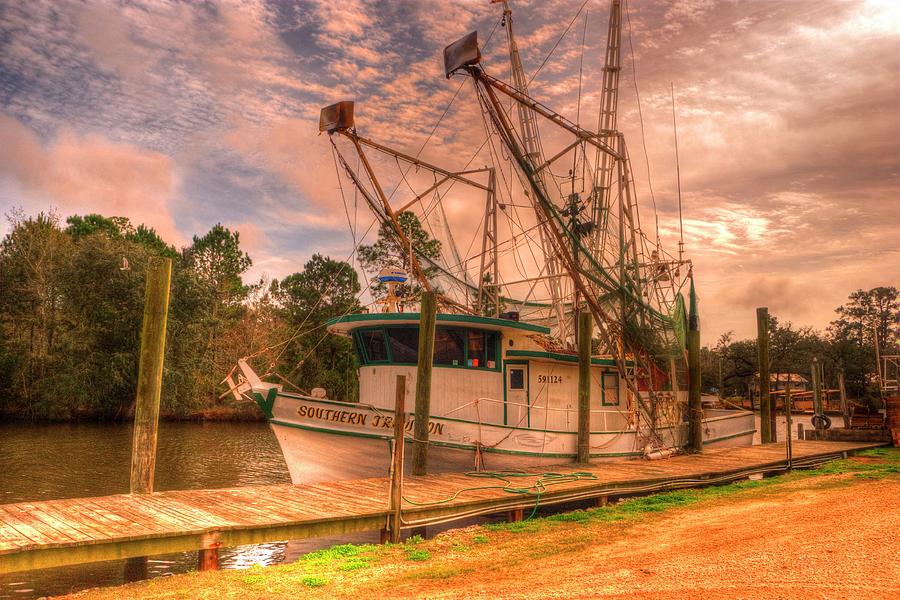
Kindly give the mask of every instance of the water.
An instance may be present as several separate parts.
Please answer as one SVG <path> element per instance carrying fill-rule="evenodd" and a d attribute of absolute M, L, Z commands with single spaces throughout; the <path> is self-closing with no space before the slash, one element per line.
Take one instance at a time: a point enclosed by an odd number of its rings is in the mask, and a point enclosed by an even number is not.
<path fill-rule="evenodd" d="M 128 425 L 54 424 L 50 425 L 0 424 L 0 503 L 128 493 L 132 427 Z M 159 434 L 155 490 L 227 487 L 290 483 L 290 478 L 276 440 L 265 423 L 161 423 Z M 0 598 L 28 599 L 71 592 L 91 587 L 123 584 L 124 561 L 109 561 L 61 568 L 0 575 Z M 220 560 L 223 568 L 245 568 L 256 564 L 269 565 L 295 558 L 298 554 L 332 542 L 328 540 L 310 540 L 298 543 L 281 542 L 233 548 L 222 551 Z M 153 556 L 148 562 L 148 576 L 155 577 L 190 571 L 196 568 L 197 552 Z"/>
<path fill-rule="evenodd" d="M 0 424 L 0 504 L 25 501 L 108 495 L 128 492 L 132 427 L 128 424 L 118 425 L 62 424 L 46 425 Z M 290 478 L 277 442 L 265 423 L 160 423 L 155 489 L 159 491 L 179 489 L 212 488 L 290 483 Z M 0 599 L 29 599 L 72 592 L 92 587 L 123 584 L 124 561 L 109 561 L 46 570 L 0 575 Z M 372 532 L 347 536 L 244 546 L 222 550 L 219 562 L 222 568 L 243 568 L 289 562 L 304 553 L 336 543 L 377 541 L 378 533 Z M 197 552 L 152 556 L 148 562 L 148 577 L 156 577 L 187 572 L 196 569 Z M 796 440 L 796 422 L 810 428 L 810 415 L 794 415 L 792 437 Z M 785 418 L 779 414 L 778 436 L 784 440 Z M 430 535 L 447 527 L 429 529 Z M 758 430 L 753 443 L 760 443 Z M 759 431 L 759 415 L 755 423 Z"/>

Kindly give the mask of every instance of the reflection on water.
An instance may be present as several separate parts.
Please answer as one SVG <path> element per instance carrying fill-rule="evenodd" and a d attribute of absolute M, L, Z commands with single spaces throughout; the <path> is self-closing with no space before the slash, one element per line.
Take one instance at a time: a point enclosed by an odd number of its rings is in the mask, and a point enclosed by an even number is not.
<path fill-rule="evenodd" d="M 53 424 L 48 425 L 0 424 L 0 504 L 25 501 L 128 493 L 132 429 L 130 425 Z M 160 423 L 155 490 L 227 487 L 290 483 L 289 474 L 274 436 L 265 423 Z M 109 561 L 55 569 L 0 575 L 0 598 L 33 598 L 64 593 L 102 585 L 116 585 L 123 582 L 124 561 Z M 220 563 L 223 568 L 245 568 L 256 564 L 269 565 L 285 560 L 286 542 L 236 547 L 221 552 Z M 190 571 L 196 568 L 197 552 L 153 556 L 148 562 L 148 576 L 155 577 Z M 314 539 L 288 551 L 293 557 L 314 547 Z"/>

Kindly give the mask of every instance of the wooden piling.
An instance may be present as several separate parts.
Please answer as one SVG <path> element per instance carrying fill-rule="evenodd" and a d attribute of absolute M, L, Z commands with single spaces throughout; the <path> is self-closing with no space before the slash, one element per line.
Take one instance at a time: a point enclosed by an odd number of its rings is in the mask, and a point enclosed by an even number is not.
<path fill-rule="evenodd" d="M 785 435 L 786 439 L 786 458 L 788 471 L 792 469 L 792 409 L 791 386 L 790 377 L 785 385 L 784 408 L 786 419 Z"/>
<path fill-rule="evenodd" d="M 591 385 L 591 341 L 593 329 L 593 317 L 590 311 L 584 310 L 579 312 L 578 327 L 578 352 L 579 360 L 578 383 L 578 410 L 577 433 L 577 446 L 576 463 L 588 463 L 590 459 L 590 407 Z"/>
<path fill-rule="evenodd" d="M 222 545 L 220 537 L 218 533 L 211 533 L 202 536 L 201 543 L 201 547 L 198 553 L 198 571 L 219 570 L 219 549 Z"/>
<path fill-rule="evenodd" d="M 130 493 L 135 494 L 147 494 L 153 492 L 157 440 L 159 408 L 165 348 L 166 328 L 171 276 L 171 258 L 156 257 L 150 260 L 146 276 L 145 293 L 138 378 L 136 394 L 130 479 Z M 147 578 L 147 557 L 133 557 L 126 560 L 123 573 L 126 583 Z"/>
<path fill-rule="evenodd" d="M 703 415 L 701 397 L 700 337 L 699 320 L 694 302 L 692 300 L 687 333 L 688 367 L 689 391 L 688 401 L 689 421 L 689 439 L 691 451 L 702 452 L 702 419 Z"/>
<path fill-rule="evenodd" d="M 436 296 L 434 292 L 424 292 L 421 298 L 418 357 L 416 387 L 412 474 L 417 475 L 427 475 L 427 460 L 429 440 L 429 431 L 430 403 L 436 317 Z"/>
<path fill-rule="evenodd" d="M 403 480 L 405 409 L 406 379 L 405 375 L 396 375 L 396 387 L 394 421 L 394 431 L 392 464 L 390 484 L 390 495 L 389 538 L 392 543 L 399 543 L 401 530 L 402 484 Z"/>
<path fill-rule="evenodd" d="M 761 429 L 761 442 L 766 443 L 776 441 L 776 436 L 773 431 L 772 422 L 773 414 L 769 389 L 769 370 L 768 307 L 758 307 L 757 312 L 759 374 L 759 398 Z"/>
<path fill-rule="evenodd" d="M 846 393 L 845 384 L 845 378 L 843 369 L 840 369 L 838 376 L 838 380 L 840 396 L 840 407 L 843 419 L 845 429 L 850 429 L 850 415 L 849 406 Z"/>
<path fill-rule="evenodd" d="M 822 397 L 821 374 L 817 357 L 813 357 L 811 365 L 811 369 L 813 388 L 813 409 L 815 415 L 824 415 Z M 815 425 L 816 429 L 820 429 L 821 419 L 816 419 L 815 423 L 820 425 Z"/>
<path fill-rule="evenodd" d="M 147 272 L 138 379 L 135 408 L 130 487 L 131 493 L 138 494 L 153 492 L 159 408 L 165 348 L 166 328 L 172 265 L 171 259 L 158 257 L 151 260 Z"/>

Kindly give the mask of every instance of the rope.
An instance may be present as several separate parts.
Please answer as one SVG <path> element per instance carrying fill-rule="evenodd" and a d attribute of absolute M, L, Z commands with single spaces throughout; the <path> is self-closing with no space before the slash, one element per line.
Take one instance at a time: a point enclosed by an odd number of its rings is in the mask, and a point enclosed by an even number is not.
<path fill-rule="evenodd" d="M 529 473 L 521 471 L 476 471 L 465 473 L 465 476 L 477 479 L 491 479 L 499 481 L 503 485 L 494 485 L 474 486 L 460 489 L 448 497 L 436 501 L 418 502 L 403 496 L 403 501 L 414 506 L 433 506 L 447 504 L 458 498 L 462 493 L 492 489 L 499 489 L 507 493 L 535 497 L 535 505 L 528 517 L 523 520 L 528 521 L 534 517 L 540 504 L 541 498 L 548 490 L 549 486 L 585 480 L 597 480 L 597 476 L 590 472 L 583 471 L 568 473 L 545 472 L 541 474 Z M 513 485 L 514 478 L 529 478 L 538 477 L 530 486 L 517 486 Z"/>

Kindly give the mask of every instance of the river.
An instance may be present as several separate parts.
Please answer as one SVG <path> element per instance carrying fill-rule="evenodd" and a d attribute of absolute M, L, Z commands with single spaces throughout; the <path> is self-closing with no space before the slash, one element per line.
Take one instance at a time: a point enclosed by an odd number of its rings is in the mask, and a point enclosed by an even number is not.
<path fill-rule="evenodd" d="M 0 504 L 27 501 L 128 493 L 129 486 L 130 454 L 132 429 L 130 424 L 114 425 L 68 424 L 32 425 L 0 423 Z M 160 423 L 155 490 L 168 490 L 290 483 L 290 477 L 275 438 L 266 423 Z M 124 561 L 110 561 L 62 568 L 0 575 L 0 598 L 28 599 L 123 583 Z M 232 548 L 221 552 L 221 567 L 242 568 L 257 564 L 268 565 L 290 560 L 302 553 L 338 541 L 329 539 L 287 543 L 283 542 Z M 154 577 L 186 572 L 196 568 L 197 552 L 150 557 L 147 575 Z M 376 534 L 358 540 L 375 541 Z"/>
<path fill-rule="evenodd" d="M 128 493 L 132 428 L 130 424 L 113 425 L 71 424 L 0 424 L 0 504 L 27 501 Z M 159 491 L 181 489 L 211 488 L 290 483 L 288 471 L 274 436 L 266 423 L 165 423 L 160 424 L 155 489 Z M 109 561 L 61 568 L 0 575 L 0 599 L 29 599 L 71 592 L 92 587 L 123 584 L 124 561 Z M 291 561 L 304 552 L 344 541 L 376 542 L 377 532 L 342 537 L 244 546 L 221 551 L 221 568 L 240 568 Z M 148 562 L 148 576 L 155 577 L 190 571 L 196 568 L 197 552 L 152 556 Z M 801 415 L 793 420 L 809 427 L 809 415 Z M 779 416 L 779 437 L 783 436 L 785 417 Z"/>

